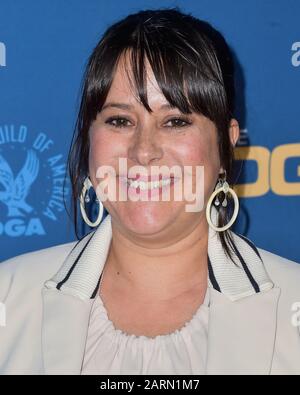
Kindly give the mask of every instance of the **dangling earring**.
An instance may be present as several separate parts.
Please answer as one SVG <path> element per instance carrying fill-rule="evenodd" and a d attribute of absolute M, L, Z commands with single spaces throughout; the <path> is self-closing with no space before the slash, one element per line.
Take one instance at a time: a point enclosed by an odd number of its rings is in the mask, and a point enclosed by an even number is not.
<path fill-rule="evenodd" d="M 218 232 L 224 231 L 230 228 L 235 221 L 237 217 L 239 209 L 239 201 L 236 192 L 231 188 L 226 180 L 226 170 L 223 174 L 223 178 L 219 178 L 219 179 L 214 191 L 210 197 L 207 204 L 206 209 L 206 216 L 209 226 Z M 224 192 L 225 196 L 222 202 L 222 207 L 227 207 L 227 194 L 230 193 L 234 200 L 234 210 L 233 215 L 230 221 L 226 225 L 222 227 L 218 227 L 213 224 L 211 218 L 211 206 L 214 199 L 217 195 L 214 205 L 218 206 L 221 204 L 218 196 L 220 192 Z"/>
<path fill-rule="evenodd" d="M 99 225 L 102 219 L 104 210 L 102 202 L 97 198 L 96 201 L 99 205 L 99 209 L 98 216 L 95 222 L 91 222 L 88 217 L 85 210 L 85 202 L 90 202 L 89 191 L 89 190 L 92 186 L 92 184 L 89 178 L 90 177 L 87 177 L 84 182 L 82 190 L 80 197 L 80 208 L 82 216 L 86 224 L 91 227 L 95 227 Z"/>

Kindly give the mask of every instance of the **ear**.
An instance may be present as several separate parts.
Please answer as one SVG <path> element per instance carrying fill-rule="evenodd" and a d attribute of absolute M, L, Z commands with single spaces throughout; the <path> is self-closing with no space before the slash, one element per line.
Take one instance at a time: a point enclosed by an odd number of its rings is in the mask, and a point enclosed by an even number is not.
<path fill-rule="evenodd" d="M 231 144 L 232 144 L 234 148 L 240 136 L 240 130 L 238 121 L 236 119 L 232 118 L 230 121 L 229 128 L 229 133 Z M 223 173 L 224 171 L 223 167 L 220 168 L 220 173 Z"/>
<path fill-rule="evenodd" d="M 229 129 L 229 134 L 231 142 L 232 145 L 235 146 L 239 138 L 240 134 L 240 130 L 238 122 L 236 119 L 232 118 L 230 122 Z"/>

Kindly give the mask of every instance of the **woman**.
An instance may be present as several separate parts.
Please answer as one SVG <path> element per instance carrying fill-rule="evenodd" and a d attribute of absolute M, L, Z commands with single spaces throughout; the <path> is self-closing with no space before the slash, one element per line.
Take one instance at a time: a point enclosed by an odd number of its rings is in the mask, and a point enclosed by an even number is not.
<path fill-rule="evenodd" d="M 6 326 L 1 327 L 0 368 L 2 374 L 281 374 L 300 373 L 300 338 L 293 303 L 300 301 L 299 283 L 300 270 L 297 264 L 258 248 L 248 239 L 230 230 L 238 211 L 238 200 L 235 193 L 229 186 L 232 182 L 233 149 L 239 137 L 239 124 L 233 116 L 234 102 L 233 66 L 229 49 L 223 37 L 208 24 L 181 12 L 178 8 L 140 11 L 109 27 L 91 55 L 86 71 L 76 134 L 70 151 L 69 164 L 76 218 L 76 204 L 79 199 L 82 216 L 88 225 L 96 227 L 78 241 L 19 256 L 0 265 L 0 299 L 7 310 Z M 92 200 L 98 208 L 97 219 L 92 219 L 88 209 Z M 182 198 L 178 198 L 179 191 L 188 186 L 194 188 Z M 158 166 L 165 168 L 159 175 L 151 172 Z M 103 207 L 108 213 L 101 223 Z M 129 171 L 137 166 L 139 170 L 136 174 Z M 91 197 L 95 189 L 97 200 Z"/>

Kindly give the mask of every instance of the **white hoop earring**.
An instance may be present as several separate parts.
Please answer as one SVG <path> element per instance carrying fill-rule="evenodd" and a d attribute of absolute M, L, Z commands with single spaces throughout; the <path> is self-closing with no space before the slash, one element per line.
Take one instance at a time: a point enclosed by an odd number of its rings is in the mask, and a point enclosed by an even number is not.
<path fill-rule="evenodd" d="M 230 189 L 229 185 L 225 179 L 224 181 L 220 180 L 219 181 L 214 191 L 211 195 L 208 201 L 206 208 L 206 215 L 207 221 L 210 227 L 216 231 L 219 232 L 224 231 L 230 228 L 235 221 L 237 217 L 239 209 L 239 201 L 236 193 L 231 187 Z M 227 207 L 227 201 L 226 196 L 229 191 L 230 194 L 234 200 L 234 211 L 231 219 L 227 224 L 222 227 L 218 227 L 213 224 L 211 218 L 211 206 L 214 199 L 220 192 L 224 192 L 225 196 L 223 203 L 222 202 L 223 207 Z M 217 207 L 220 203 L 217 197 L 215 205 L 216 203 Z"/>
<path fill-rule="evenodd" d="M 103 204 L 97 197 L 96 201 L 98 202 L 99 208 L 98 216 L 95 222 L 91 222 L 88 217 L 85 210 L 85 201 L 89 201 L 89 197 L 87 200 L 86 198 L 86 194 L 92 186 L 92 184 L 89 178 L 90 177 L 87 177 L 84 182 L 82 190 L 80 197 L 80 208 L 82 216 L 86 224 L 91 227 L 95 227 L 99 225 L 102 219 L 103 215 L 104 207 L 103 209 Z"/>

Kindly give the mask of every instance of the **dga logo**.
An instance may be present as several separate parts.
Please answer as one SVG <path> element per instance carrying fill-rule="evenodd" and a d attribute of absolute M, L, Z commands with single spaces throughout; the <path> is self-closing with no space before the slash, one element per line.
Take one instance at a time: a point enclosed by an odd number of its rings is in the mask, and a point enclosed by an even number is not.
<path fill-rule="evenodd" d="M 295 67 L 299 67 L 300 65 L 300 42 L 294 42 L 292 46 L 292 50 L 294 53 L 291 60 L 293 66 Z"/>
<path fill-rule="evenodd" d="M 0 66 L 4 67 L 5 65 L 6 67 L 6 48 L 4 43 L 0 42 Z"/>
<path fill-rule="evenodd" d="M 21 126 L 17 128 L 13 125 L 0 126 L 0 235 L 5 235 L 13 237 L 20 236 L 45 235 L 46 221 L 57 221 L 59 214 L 64 211 L 64 195 L 69 194 L 69 188 L 63 188 L 66 166 L 63 160 L 63 154 L 52 154 L 54 142 L 43 132 L 31 137 L 26 126 Z"/>

